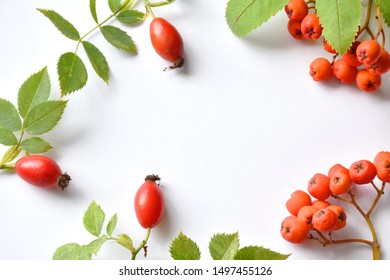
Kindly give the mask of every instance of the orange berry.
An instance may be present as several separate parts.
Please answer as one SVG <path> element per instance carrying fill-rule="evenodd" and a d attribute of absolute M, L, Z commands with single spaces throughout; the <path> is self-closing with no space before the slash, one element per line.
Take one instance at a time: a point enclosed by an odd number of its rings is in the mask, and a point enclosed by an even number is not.
<path fill-rule="evenodd" d="M 337 173 L 331 177 L 330 180 L 330 189 L 332 193 L 338 195 L 347 193 L 351 188 L 352 181 L 351 180 L 349 176 L 344 173 Z"/>
<path fill-rule="evenodd" d="M 377 41 L 373 40 L 367 40 L 362 42 L 361 42 L 356 49 L 356 54 L 359 61 L 363 63 L 373 63 L 377 61 L 381 54 L 381 47 L 379 43 Z"/>
<path fill-rule="evenodd" d="M 359 89 L 364 90 L 362 91 L 370 92 L 374 91 L 380 87 L 381 83 L 381 76 L 370 73 L 367 69 L 362 69 L 358 71 L 356 78 L 356 83 Z"/>
<path fill-rule="evenodd" d="M 337 220 L 332 230 L 338 230 L 346 226 L 347 217 L 346 214 L 341 206 L 335 205 L 331 205 L 326 208 L 332 210 L 337 216 Z"/>
<path fill-rule="evenodd" d="M 322 81 L 329 80 L 332 76 L 332 67 L 330 62 L 325 58 L 316 58 L 310 65 L 310 74 L 315 81 Z"/>
<path fill-rule="evenodd" d="M 315 212 L 316 213 L 318 210 L 318 208 L 314 206 L 310 205 L 308 206 L 303 206 L 299 211 L 297 215 L 298 219 L 302 220 L 306 222 L 310 228 L 313 228 L 312 223 L 312 218 Z"/>
<path fill-rule="evenodd" d="M 326 208 L 324 208 L 319 210 L 313 215 L 312 222 L 313 228 L 319 231 L 332 231 L 335 226 L 338 218 L 336 213 L 330 209 Z"/>
<path fill-rule="evenodd" d="M 334 165 L 329 169 L 328 173 L 328 177 L 330 178 L 337 173 L 343 173 L 348 175 L 349 177 L 349 169 L 348 169 L 340 164 L 336 164 Z"/>
<path fill-rule="evenodd" d="M 390 54 L 384 49 L 382 49 L 381 54 L 379 58 L 376 62 L 372 63 L 364 63 L 365 67 L 371 74 L 380 75 L 386 73 L 390 68 Z"/>
<path fill-rule="evenodd" d="M 331 192 L 329 186 L 330 181 L 328 177 L 326 175 L 319 173 L 317 173 L 309 180 L 308 185 L 308 191 L 311 195 L 317 199 L 324 200 L 326 200 L 329 196 L 330 198 Z"/>
<path fill-rule="evenodd" d="M 324 200 L 316 200 L 312 202 L 312 206 L 316 207 L 318 210 L 330 206 L 330 203 L 328 201 Z"/>
<path fill-rule="evenodd" d="M 311 40 L 315 40 L 321 37 L 323 28 L 320 24 L 318 15 L 314 13 L 306 15 L 301 24 L 301 29 L 304 37 Z"/>
<path fill-rule="evenodd" d="M 286 207 L 290 214 L 294 215 L 295 216 L 297 215 L 299 210 L 304 206 L 309 205 L 311 205 L 311 197 L 305 192 L 301 190 L 297 190 L 292 193 L 290 198 L 286 201 Z"/>
<path fill-rule="evenodd" d="M 287 15 L 289 18 L 297 21 L 301 21 L 308 13 L 308 7 L 307 3 L 303 0 L 290 0 L 288 4 L 285 7 L 285 11 Z"/>
<path fill-rule="evenodd" d="M 343 83 L 351 83 L 356 80 L 356 76 L 358 71 L 356 67 L 349 64 L 343 59 L 338 59 L 340 60 L 335 61 L 333 65 L 333 73 L 335 77 Z"/>
<path fill-rule="evenodd" d="M 350 48 L 342 57 L 342 59 L 350 65 L 356 67 L 357 67 L 363 64 L 363 63 L 359 61 L 356 54 L 356 50 L 358 46 L 359 46 L 361 42 L 359 41 L 355 41 Z"/>
<path fill-rule="evenodd" d="M 293 38 L 299 40 L 305 39 L 302 33 L 301 28 L 301 21 L 298 21 L 290 19 L 288 22 L 287 27 L 288 31 Z"/>
<path fill-rule="evenodd" d="M 360 160 L 358 161 L 353 163 L 350 168 L 349 171 L 349 175 L 353 183 L 358 184 L 367 184 L 372 182 L 376 176 L 377 172 L 375 165 L 371 162 L 367 160 Z"/>
<path fill-rule="evenodd" d="M 374 160 L 374 164 L 377 170 L 377 175 L 380 180 L 384 182 L 390 182 L 390 152 L 386 151 L 381 151 L 375 156 Z"/>
<path fill-rule="evenodd" d="M 305 222 L 301 220 L 294 216 L 289 216 L 284 219 L 281 225 L 281 227 L 280 232 L 283 238 L 288 241 L 296 244 L 303 243 L 308 237 L 310 228 L 309 227 Z"/>

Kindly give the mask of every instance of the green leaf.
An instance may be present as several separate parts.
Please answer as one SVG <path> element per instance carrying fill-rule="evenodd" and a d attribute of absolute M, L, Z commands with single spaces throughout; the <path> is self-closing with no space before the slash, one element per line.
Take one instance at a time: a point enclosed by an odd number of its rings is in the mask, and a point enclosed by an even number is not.
<path fill-rule="evenodd" d="M 239 243 L 238 232 L 231 234 L 217 234 L 213 236 L 209 244 L 209 248 L 210 252 L 211 255 L 214 260 L 233 260 L 237 252 L 239 245 Z"/>
<path fill-rule="evenodd" d="M 51 86 L 47 68 L 45 66 L 42 70 L 32 75 L 24 82 L 19 90 L 18 97 L 18 108 L 20 115 L 24 118 L 32 107 L 36 106 L 36 105 L 48 100 L 50 94 Z"/>
<path fill-rule="evenodd" d="M 96 8 L 96 0 L 90 0 L 90 11 L 93 18 L 96 23 L 98 23 L 98 20 Z"/>
<path fill-rule="evenodd" d="M 54 260 L 90 260 L 92 259 L 92 255 L 88 247 L 79 245 L 80 244 L 74 243 L 69 243 L 57 248 L 52 258 Z"/>
<path fill-rule="evenodd" d="M 285 7 L 289 0 L 230 0 L 227 5 L 225 14 L 228 25 L 234 34 L 241 37 L 246 35 L 255 29 L 259 27 L 268 20 L 274 15 Z"/>
<path fill-rule="evenodd" d="M 386 0 L 375 0 L 377 6 L 379 6 L 384 20 L 388 27 L 390 27 L 390 1 Z"/>
<path fill-rule="evenodd" d="M 7 146 L 12 146 L 17 145 L 18 141 L 16 137 L 13 132 L 6 128 L 4 128 L 0 127 L 0 144 Z"/>
<path fill-rule="evenodd" d="M 71 93 L 80 89 L 84 87 L 86 83 L 88 78 L 88 74 L 85 66 L 82 60 L 78 57 L 76 53 L 69 52 L 62 55 L 59 60 L 57 66 L 57 70 L 60 82 L 61 92 L 62 96 Z"/>
<path fill-rule="evenodd" d="M 80 39 L 80 35 L 77 29 L 68 21 L 59 14 L 56 12 L 52 10 L 40 9 L 36 9 L 39 11 L 47 17 L 57 28 L 63 35 L 73 40 L 77 41 Z"/>
<path fill-rule="evenodd" d="M 320 20 L 323 30 L 322 34 L 327 42 L 342 56 L 350 47 L 353 42 L 358 31 L 361 20 L 362 12 L 361 0 L 317 0 L 316 3 L 317 14 Z"/>
<path fill-rule="evenodd" d="M 133 54 L 137 53 L 136 47 L 132 39 L 127 33 L 120 29 L 114 26 L 108 25 L 104 25 L 106 26 L 101 27 L 101 31 L 105 39 L 111 44 L 115 47 L 124 50 Z"/>
<path fill-rule="evenodd" d="M 249 246 L 239 249 L 238 251 L 234 258 L 236 260 L 283 260 L 287 259 L 290 255 L 281 254 L 260 246 Z"/>
<path fill-rule="evenodd" d="M 6 164 L 12 161 L 20 154 L 21 150 L 22 149 L 18 148 L 15 144 L 15 146 L 10 147 L 4 154 L 1 160 L 0 161 L 0 168 L 1 166 L 1 165 Z"/>
<path fill-rule="evenodd" d="M 108 0 L 108 4 L 110 9 L 113 13 L 117 12 L 118 10 L 121 6 L 121 0 Z"/>
<path fill-rule="evenodd" d="M 181 232 L 180 233 L 172 242 L 170 246 L 170 251 L 171 257 L 175 260 L 199 260 L 201 256 L 201 254 L 199 248 L 196 243 L 189 238 Z"/>
<path fill-rule="evenodd" d="M 107 225 L 106 230 L 107 235 L 110 236 L 111 236 L 116 227 L 117 223 L 117 214 L 114 214 Z"/>
<path fill-rule="evenodd" d="M 102 229 L 105 218 L 105 214 L 104 212 L 97 203 L 93 201 L 89 206 L 83 217 L 83 222 L 84 226 L 88 232 L 89 232 L 93 235 L 99 237 L 100 234 Z"/>
<path fill-rule="evenodd" d="M 62 100 L 52 101 L 49 100 L 38 105 L 32 108 L 26 116 L 25 118 L 24 127 L 29 134 L 33 135 L 37 135 L 42 134 L 49 131 L 55 127 L 61 118 L 64 112 L 65 106 L 66 108 L 67 101 Z"/>
<path fill-rule="evenodd" d="M 107 83 L 108 83 L 109 79 L 109 69 L 108 64 L 103 54 L 102 54 L 98 48 L 91 43 L 86 41 L 83 41 L 82 43 L 85 51 L 89 59 L 89 60 L 98 76 L 102 79 Z"/>
<path fill-rule="evenodd" d="M 46 152 L 52 148 L 52 147 L 48 142 L 41 138 L 37 137 L 32 137 L 27 139 L 26 139 L 21 142 L 20 147 L 25 151 L 32 154 L 38 154 Z"/>
<path fill-rule="evenodd" d="M 22 125 L 20 117 L 18 112 L 15 106 L 10 102 L 4 99 L 0 98 L 0 127 L 6 128 L 7 129 L 13 132 L 15 131 L 19 131 L 20 130 Z"/>
<path fill-rule="evenodd" d="M 88 244 L 83 246 L 86 250 L 88 252 L 91 254 L 97 255 L 97 254 L 101 248 L 103 244 L 107 241 L 107 237 L 108 236 L 104 235 L 102 236 Z"/>
<path fill-rule="evenodd" d="M 120 234 L 116 240 L 117 243 L 123 246 L 128 249 L 131 253 L 135 252 L 135 248 L 134 248 L 132 240 L 128 235 L 124 234 Z"/>
<path fill-rule="evenodd" d="M 143 21 L 145 18 L 145 14 L 142 12 L 135 10 L 127 10 L 119 13 L 116 17 L 120 22 L 126 24 L 131 25 L 136 24 Z"/>

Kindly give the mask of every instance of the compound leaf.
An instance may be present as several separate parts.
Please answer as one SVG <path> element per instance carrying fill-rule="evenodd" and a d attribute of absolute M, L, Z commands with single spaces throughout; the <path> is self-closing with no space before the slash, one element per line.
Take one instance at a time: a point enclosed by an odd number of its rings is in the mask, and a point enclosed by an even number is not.
<path fill-rule="evenodd" d="M 327 42 L 341 55 L 345 53 L 350 47 L 353 42 L 358 31 L 361 20 L 362 12 L 361 0 L 318 0 L 316 3 L 317 14 L 320 20 L 320 23 L 324 29 L 322 33 Z"/>
<path fill-rule="evenodd" d="M 108 25 L 106 25 L 101 27 L 101 31 L 105 39 L 111 44 L 115 47 L 124 50 L 133 54 L 137 53 L 136 47 L 131 37 L 125 32 L 119 28 L 114 26 Z"/>
<path fill-rule="evenodd" d="M 18 112 L 16 108 L 12 103 L 7 100 L 0 98 L 0 127 L 6 128 L 7 129 L 13 132 L 16 131 L 20 130 L 22 125 L 20 117 Z"/>
<path fill-rule="evenodd" d="M 83 41 L 82 44 L 92 66 L 99 77 L 107 83 L 108 83 L 109 79 L 109 69 L 108 64 L 104 56 L 101 52 L 96 46 L 91 43 L 87 41 Z"/>
<path fill-rule="evenodd" d="M 18 108 L 20 115 L 24 118 L 32 107 L 36 106 L 36 105 L 48 100 L 50 94 L 51 86 L 49 77 L 47 67 L 44 67 L 43 69 L 36 73 L 30 76 L 22 85 L 19 90 L 18 95 Z"/>
<path fill-rule="evenodd" d="M 80 89 L 84 87 L 86 83 L 88 78 L 88 74 L 85 66 L 82 60 L 78 57 L 76 53 L 69 52 L 63 54 L 60 58 L 57 65 L 57 70 L 59 78 L 62 96 L 71 93 Z"/>
<path fill-rule="evenodd" d="M 59 14 L 56 12 L 52 10 L 42 9 L 36 9 L 39 11 L 47 17 L 57 28 L 62 34 L 70 39 L 77 41 L 80 39 L 80 35 L 77 29 L 67 20 Z"/>
<path fill-rule="evenodd" d="M 235 35 L 241 37 L 246 35 L 266 22 L 274 15 L 278 12 L 283 9 L 285 5 L 290 1 L 288 0 L 230 0 L 227 5 L 225 14 L 227 22 L 229 27 Z"/>
<path fill-rule="evenodd" d="M 290 255 L 281 254 L 260 246 L 247 246 L 249 247 L 244 247 L 238 250 L 238 251 L 234 258 L 236 260 L 283 260 L 287 259 Z"/>
<path fill-rule="evenodd" d="M 238 232 L 231 234 L 217 234 L 213 236 L 209 244 L 209 248 L 210 252 L 211 255 L 214 260 L 233 260 L 237 252 L 239 245 L 239 243 Z"/>
<path fill-rule="evenodd" d="M 20 145 L 23 150 L 29 153 L 34 154 L 38 154 L 46 152 L 52 148 L 52 147 L 48 142 L 43 139 L 39 137 L 32 137 L 22 141 Z"/>
<path fill-rule="evenodd" d="M 384 20 L 388 27 L 389 26 L 390 28 L 390 1 L 386 0 L 375 0 L 376 4 L 379 6 Z"/>
<path fill-rule="evenodd" d="M 199 248 L 196 243 L 189 238 L 181 232 L 180 233 L 172 242 L 170 246 L 170 251 L 171 257 L 175 260 L 199 260 L 201 255 Z"/>
<path fill-rule="evenodd" d="M 84 226 L 88 232 L 89 232 L 93 235 L 99 237 L 100 234 L 102 229 L 105 218 L 105 213 L 97 203 L 93 201 L 89 206 L 85 213 L 83 218 L 83 222 Z"/>
<path fill-rule="evenodd" d="M 63 100 L 53 100 L 49 101 L 46 101 L 32 108 L 28 113 L 25 118 L 24 127 L 29 134 L 33 135 L 37 135 L 42 134 L 49 131 L 54 128 L 61 118 L 64 112 L 65 106 L 66 108 L 67 101 Z"/>

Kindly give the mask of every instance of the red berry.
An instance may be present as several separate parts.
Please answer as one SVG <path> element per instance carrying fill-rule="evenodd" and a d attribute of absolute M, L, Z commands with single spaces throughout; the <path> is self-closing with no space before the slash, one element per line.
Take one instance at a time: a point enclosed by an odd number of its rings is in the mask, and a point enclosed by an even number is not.
<path fill-rule="evenodd" d="M 290 0 L 290 1 L 285 7 L 285 11 L 288 17 L 293 20 L 300 21 L 308 14 L 308 7 L 307 3 L 303 0 Z"/>
<path fill-rule="evenodd" d="M 21 158 L 16 162 L 15 167 L 16 173 L 25 181 L 35 186 L 42 187 L 53 187 L 57 186 L 64 190 L 68 186 L 71 179 L 69 175 L 65 173 L 63 175 L 59 165 L 55 161 L 48 157 L 43 155 L 30 155 Z"/>
<path fill-rule="evenodd" d="M 301 25 L 301 29 L 303 34 L 305 38 L 312 40 L 315 40 L 321 37 L 322 33 L 322 27 L 320 24 L 318 16 L 315 14 L 308 14 L 302 21 Z"/>
<path fill-rule="evenodd" d="M 137 218 L 141 226 L 145 228 L 153 228 L 159 224 L 163 216 L 165 207 L 164 202 L 163 196 L 157 183 L 156 183 L 160 178 L 155 175 L 150 175 L 145 178 L 145 182 L 141 185 L 137 192 L 135 196 L 134 202 L 134 206 Z"/>

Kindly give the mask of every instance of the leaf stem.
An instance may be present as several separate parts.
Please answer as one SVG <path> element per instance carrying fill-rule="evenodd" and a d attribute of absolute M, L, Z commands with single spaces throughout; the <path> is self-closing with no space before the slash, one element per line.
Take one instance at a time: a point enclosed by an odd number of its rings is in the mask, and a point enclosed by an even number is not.
<path fill-rule="evenodd" d="M 132 252 L 132 260 L 136 260 L 135 259 L 140 250 L 144 249 L 150 236 L 151 232 L 151 228 L 147 228 L 147 230 L 146 235 L 144 239 L 140 244 L 135 250 L 136 251 Z M 145 254 L 146 256 L 146 252 L 145 250 Z"/>

